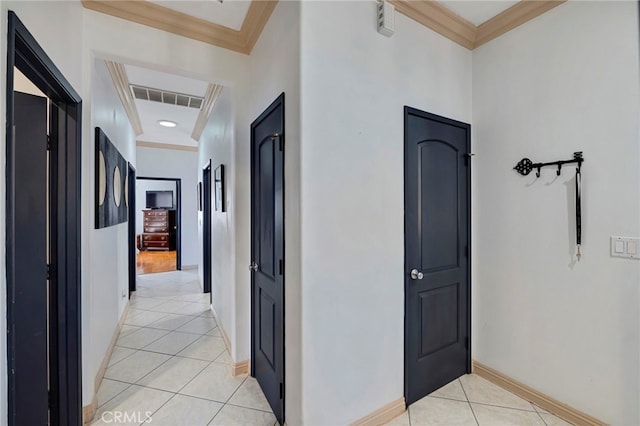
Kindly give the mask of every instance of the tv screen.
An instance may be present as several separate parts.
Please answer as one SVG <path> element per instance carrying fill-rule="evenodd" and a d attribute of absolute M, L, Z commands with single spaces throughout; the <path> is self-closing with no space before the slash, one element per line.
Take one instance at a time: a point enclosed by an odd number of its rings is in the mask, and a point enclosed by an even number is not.
<path fill-rule="evenodd" d="M 168 190 L 166 191 L 146 191 L 146 207 L 152 209 L 173 209 L 173 191 Z"/>

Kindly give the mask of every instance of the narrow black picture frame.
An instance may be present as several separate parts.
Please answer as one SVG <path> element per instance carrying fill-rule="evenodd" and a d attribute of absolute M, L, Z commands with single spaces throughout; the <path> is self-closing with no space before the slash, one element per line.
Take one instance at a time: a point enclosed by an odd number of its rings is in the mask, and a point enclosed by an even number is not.
<path fill-rule="evenodd" d="M 214 174 L 215 203 L 215 212 L 225 212 L 226 210 L 225 180 L 224 165 L 222 164 L 216 168 Z"/>

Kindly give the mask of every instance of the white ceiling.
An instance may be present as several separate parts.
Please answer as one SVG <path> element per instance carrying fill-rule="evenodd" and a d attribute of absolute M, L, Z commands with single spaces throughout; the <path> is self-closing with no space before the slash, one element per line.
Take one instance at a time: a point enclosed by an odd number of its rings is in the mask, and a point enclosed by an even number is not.
<path fill-rule="evenodd" d="M 142 127 L 144 133 L 136 138 L 142 141 L 182 145 L 195 147 L 198 143 L 190 137 L 200 111 L 198 109 L 137 99 L 135 101 Z M 130 65 L 125 65 L 126 72 L 130 83 L 143 86 L 197 96 L 204 97 L 208 86 L 207 82 L 139 67 Z M 158 120 L 168 120 L 175 121 L 178 125 L 174 128 L 163 127 L 158 124 Z"/>
<path fill-rule="evenodd" d="M 513 0 L 495 0 L 491 1 L 483 0 L 438 0 L 441 4 L 472 23 L 477 26 L 485 22 L 518 2 Z"/>
<path fill-rule="evenodd" d="M 252 1 L 246 0 L 224 0 L 223 4 L 216 0 L 148 0 L 154 3 L 171 9 L 180 12 L 211 22 L 231 28 L 239 31 Z"/>

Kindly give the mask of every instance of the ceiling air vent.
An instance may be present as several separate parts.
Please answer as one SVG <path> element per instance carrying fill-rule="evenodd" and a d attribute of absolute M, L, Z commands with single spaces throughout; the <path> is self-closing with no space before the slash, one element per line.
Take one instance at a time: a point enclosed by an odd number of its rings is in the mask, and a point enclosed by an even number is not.
<path fill-rule="evenodd" d="M 203 103 L 203 98 L 201 97 L 184 94 L 136 85 L 130 85 L 133 96 L 137 99 L 158 102 L 168 104 L 200 109 Z"/>

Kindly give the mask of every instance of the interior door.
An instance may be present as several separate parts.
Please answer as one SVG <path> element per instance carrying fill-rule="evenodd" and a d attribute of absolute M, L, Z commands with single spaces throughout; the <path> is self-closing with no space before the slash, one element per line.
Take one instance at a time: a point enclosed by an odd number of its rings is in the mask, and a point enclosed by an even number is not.
<path fill-rule="evenodd" d="M 8 246 L 15 246 L 11 254 L 15 259 L 7 265 L 15 264 L 15 269 L 9 272 L 13 277 L 14 286 L 8 305 L 12 312 L 14 320 L 9 326 L 9 400 L 11 423 L 17 425 L 44 425 L 48 423 L 48 314 L 48 283 L 47 260 L 48 242 L 47 210 L 48 186 L 47 142 L 47 98 L 15 92 L 14 101 L 15 167 L 13 171 L 13 179 L 17 188 L 12 201 L 15 211 L 14 233 L 16 241 L 7 241 Z"/>
<path fill-rule="evenodd" d="M 260 385 L 279 423 L 284 424 L 284 170 L 284 93 L 252 123 L 251 134 L 252 224 L 251 228 L 252 280 L 252 345 L 251 372 Z"/>
<path fill-rule="evenodd" d="M 211 170 L 211 159 L 208 164 L 203 170 L 203 293 L 211 293 L 212 279 L 212 258 L 211 241 L 212 219 L 212 193 Z"/>
<path fill-rule="evenodd" d="M 470 147 L 470 125 L 410 108 L 405 106 L 405 369 L 405 401 L 410 404 L 464 374 L 470 372 L 470 259 L 469 255 L 470 229 L 470 168 L 468 155 Z"/>

